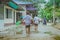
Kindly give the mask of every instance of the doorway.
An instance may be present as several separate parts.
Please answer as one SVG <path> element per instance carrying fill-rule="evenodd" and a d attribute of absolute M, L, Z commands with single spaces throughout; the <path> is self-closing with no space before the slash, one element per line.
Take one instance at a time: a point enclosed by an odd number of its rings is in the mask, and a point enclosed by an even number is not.
<path fill-rule="evenodd" d="M 21 21 L 22 13 L 18 12 L 16 14 L 16 22 L 19 21 Z"/>

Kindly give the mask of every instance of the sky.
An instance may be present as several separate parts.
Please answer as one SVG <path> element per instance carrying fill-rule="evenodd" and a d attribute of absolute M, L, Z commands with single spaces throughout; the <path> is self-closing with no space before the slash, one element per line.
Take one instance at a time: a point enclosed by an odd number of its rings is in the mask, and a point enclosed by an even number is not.
<path fill-rule="evenodd" d="M 44 0 L 47 2 L 49 2 L 49 0 Z"/>

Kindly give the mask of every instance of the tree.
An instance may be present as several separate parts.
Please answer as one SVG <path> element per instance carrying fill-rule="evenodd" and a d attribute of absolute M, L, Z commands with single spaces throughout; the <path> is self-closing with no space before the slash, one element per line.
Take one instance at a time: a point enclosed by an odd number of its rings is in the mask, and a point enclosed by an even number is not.
<path fill-rule="evenodd" d="M 55 17 L 59 17 L 60 16 L 59 12 L 60 6 L 60 0 L 51 0 L 46 4 L 46 8 L 53 6 L 52 7 L 54 6 L 54 8 L 51 8 L 53 9 L 49 11 L 52 11 L 52 13 L 54 9 L 54 13 L 52 14 L 54 14 L 53 18 L 55 20 L 53 20 L 55 25 L 55 22 L 56 24 Z"/>

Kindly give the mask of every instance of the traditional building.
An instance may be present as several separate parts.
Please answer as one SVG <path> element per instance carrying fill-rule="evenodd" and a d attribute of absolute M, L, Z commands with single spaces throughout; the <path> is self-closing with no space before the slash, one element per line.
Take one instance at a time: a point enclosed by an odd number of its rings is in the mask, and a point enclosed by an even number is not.
<path fill-rule="evenodd" d="M 16 24 L 14 23 L 16 23 L 18 18 L 17 13 L 19 10 L 19 13 L 22 9 L 22 7 L 21 7 L 14 2 L 12 1 L 8 2 L 8 3 L 4 5 L 4 25 Z"/>
<path fill-rule="evenodd" d="M 26 5 L 26 10 L 30 12 L 33 18 L 36 14 L 37 16 L 37 10 L 38 9 L 34 8 L 33 4 L 29 4 L 31 5 Z"/>
<path fill-rule="evenodd" d="M 29 11 L 31 14 L 32 15 L 34 16 L 36 13 L 36 11 L 37 9 L 33 7 L 33 3 L 31 2 L 26 2 L 13 0 L 14 2 L 21 6 L 24 10 L 25 11 L 20 11 L 21 14 L 22 12 L 22 16 L 25 16 L 27 11 Z"/>

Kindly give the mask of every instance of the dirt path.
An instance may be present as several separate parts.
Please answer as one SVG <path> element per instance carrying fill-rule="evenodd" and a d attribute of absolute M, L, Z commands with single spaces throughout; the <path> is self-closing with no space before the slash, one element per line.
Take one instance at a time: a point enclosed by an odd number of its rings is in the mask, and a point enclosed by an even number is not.
<path fill-rule="evenodd" d="M 34 31 L 34 27 L 35 26 L 31 27 L 31 33 L 28 37 L 25 32 L 25 28 L 23 26 L 23 33 L 21 34 L 15 34 L 15 36 L 13 32 L 15 31 L 10 31 L 11 33 L 11 35 L 3 37 L 0 37 L 0 40 L 54 40 L 53 36 L 56 34 L 56 35 L 60 35 L 60 30 L 56 29 L 55 28 L 48 25 L 45 25 L 39 24 L 38 31 L 40 32 L 36 32 Z"/>

